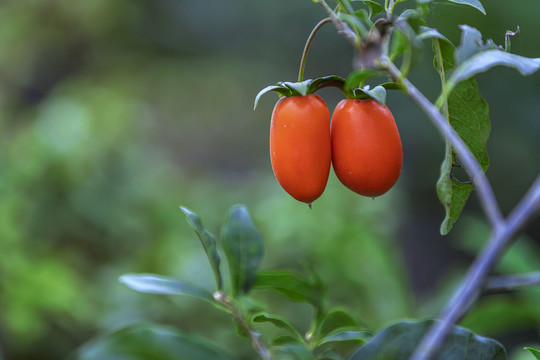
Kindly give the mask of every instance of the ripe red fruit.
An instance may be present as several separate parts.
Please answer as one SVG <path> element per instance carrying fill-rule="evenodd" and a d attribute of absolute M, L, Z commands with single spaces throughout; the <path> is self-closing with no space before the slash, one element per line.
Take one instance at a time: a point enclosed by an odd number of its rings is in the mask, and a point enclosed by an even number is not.
<path fill-rule="evenodd" d="M 272 168 L 277 180 L 287 193 L 297 200 L 309 204 L 321 196 L 327 184 L 331 163 L 330 118 L 328 108 L 323 99 L 317 95 L 310 94 L 303 96 L 282 97 L 277 103 L 273 111 L 270 129 L 270 153 Z"/>
<path fill-rule="evenodd" d="M 361 195 L 373 197 L 379 196 L 387 192 L 397 181 L 401 172 L 403 155 L 400 137 L 395 121 L 389 109 L 373 99 L 365 100 L 347 99 L 340 102 L 333 113 L 331 127 L 332 163 L 335 172 L 339 180 L 348 188 Z"/>

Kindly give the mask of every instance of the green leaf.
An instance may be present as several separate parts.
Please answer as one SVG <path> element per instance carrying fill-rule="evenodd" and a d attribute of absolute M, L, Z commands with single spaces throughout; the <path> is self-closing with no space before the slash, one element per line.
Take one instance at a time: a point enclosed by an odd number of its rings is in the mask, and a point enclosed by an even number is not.
<path fill-rule="evenodd" d="M 440 107 L 451 125 L 459 135 L 485 171 L 489 165 L 489 160 L 487 152 L 487 142 L 491 129 L 488 106 L 481 94 L 475 79 L 470 79 L 461 83 L 450 92 L 446 103 L 442 103 Z M 448 234 L 459 217 L 473 188 L 469 178 L 460 180 L 454 174 L 460 167 L 452 147 L 447 143 L 445 153 L 445 158 L 441 166 L 440 176 L 437 185 L 437 194 L 445 210 L 446 214 L 440 230 L 441 234 Z M 435 51 L 443 58 L 441 64 L 435 57 L 435 65 L 442 78 L 446 78 L 447 74 L 455 65 L 454 55 L 455 49 L 451 42 L 440 40 L 437 36 L 434 40 Z"/>
<path fill-rule="evenodd" d="M 213 234 L 206 230 L 202 224 L 198 215 L 188 209 L 184 207 L 180 207 L 186 216 L 187 221 L 191 228 L 195 231 L 199 238 L 201 242 L 206 253 L 213 271 L 217 286 L 217 290 L 222 291 L 222 278 L 220 270 L 220 256 L 217 249 L 217 243 L 215 238 Z"/>
<path fill-rule="evenodd" d="M 401 55 L 410 49 L 410 45 L 408 40 L 401 30 L 396 29 L 392 33 L 390 51 L 389 56 L 390 60 L 394 61 L 397 57 Z"/>
<path fill-rule="evenodd" d="M 310 350 L 306 346 L 299 344 L 287 344 L 282 346 L 278 347 L 272 357 L 273 360 L 316 360 L 314 356 Z"/>
<path fill-rule="evenodd" d="M 352 72 L 349 76 L 347 80 L 347 89 L 353 90 L 359 87 L 363 87 L 366 80 L 372 77 L 378 76 L 382 76 L 383 72 L 372 70 L 363 69 Z"/>
<path fill-rule="evenodd" d="M 294 336 L 297 342 L 303 342 L 303 338 L 293 325 L 288 322 L 284 319 L 278 316 L 273 315 L 266 313 L 259 313 L 252 317 L 252 322 L 257 323 L 261 323 L 266 322 L 271 323 L 275 326 L 279 328 L 287 331 Z"/>
<path fill-rule="evenodd" d="M 485 9 L 484 8 L 479 0 L 447 0 L 450 2 L 458 4 L 468 5 L 473 7 L 482 12 L 482 14 L 486 15 Z"/>
<path fill-rule="evenodd" d="M 317 342 L 328 335 L 336 330 L 345 328 L 348 329 L 357 328 L 359 324 L 357 320 L 350 314 L 346 311 L 341 309 L 333 309 L 323 317 L 316 331 L 317 335 Z"/>
<path fill-rule="evenodd" d="M 363 38 L 367 37 L 369 30 L 373 24 L 369 19 L 369 14 L 365 9 L 361 9 L 357 11 L 353 15 L 342 13 L 338 13 L 338 18 L 348 24 L 354 32 L 358 34 Z"/>
<path fill-rule="evenodd" d="M 470 194 L 473 190 L 473 186 L 469 183 L 464 183 L 452 177 L 452 171 L 456 164 L 455 156 L 450 145 L 446 144 L 445 158 L 441 166 L 440 176 L 437 183 L 437 193 L 440 201 L 445 209 L 446 214 L 440 228 L 440 233 L 444 235 L 448 234 L 451 230 L 453 226 L 460 216 Z"/>
<path fill-rule="evenodd" d="M 442 40 L 449 44 L 452 44 L 450 40 L 443 35 L 437 30 L 429 27 L 421 26 L 420 31 L 418 35 L 418 38 L 422 40 L 427 39 L 434 39 L 434 38 Z"/>
<path fill-rule="evenodd" d="M 184 295 L 191 296 L 210 303 L 214 305 L 215 301 L 211 294 L 205 290 L 178 280 L 162 276 L 150 274 L 125 274 L 119 278 L 119 281 L 135 291 L 146 293 L 168 295 Z"/>
<path fill-rule="evenodd" d="M 348 13 L 350 13 L 349 14 L 354 12 L 354 10 L 351 5 L 350 2 L 350 0 L 335 0 L 338 4 L 343 12 Z"/>
<path fill-rule="evenodd" d="M 486 71 L 496 66 L 503 66 L 516 69 L 520 74 L 525 76 L 534 73 L 540 69 L 540 58 L 529 58 L 508 53 L 501 50 L 486 50 L 488 51 L 481 52 L 469 58 L 458 67 L 453 72 L 446 85 L 447 91 L 451 90 L 461 82 L 470 78 L 478 74 Z"/>
<path fill-rule="evenodd" d="M 419 342 L 433 324 L 432 320 L 424 321 L 404 321 L 390 326 L 382 330 L 350 356 L 348 360 L 408 360 Z M 496 341 L 488 338 L 478 336 L 469 330 L 455 326 L 442 347 L 438 350 L 436 360 L 503 360 L 507 359 L 506 352 L 503 346 Z"/>
<path fill-rule="evenodd" d="M 529 347 L 525 347 L 524 349 L 529 351 L 536 359 L 540 360 L 540 350 L 534 349 L 536 348 Z"/>
<path fill-rule="evenodd" d="M 256 97 L 254 103 L 254 110 L 255 110 L 261 97 L 265 94 L 271 91 L 279 92 L 278 93 L 279 95 L 284 96 L 292 96 L 292 91 L 289 89 L 281 85 L 272 85 L 266 87 L 259 92 Z"/>
<path fill-rule="evenodd" d="M 374 1 L 370 0 L 351 0 L 354 1 L 360 1 L 367 5 L 369 9 L 369 13 L 368 18 L 372 18 L 378 15 L 383 12 L 384 9 L 382 5 Z"/>
<path fill-rule="evenodd" d="M 345 87 L 347 81 L 341 77 L 334 75 L 330 75 L 332 76 L 327 76 L 315 79 L 310 82 L 307 89 L 307 94 L 311 94 L 323 88 L 328 87 L 335 87 L 343 91 Z"/>
<path fill-rule="evenodd" d="M 372 89 L 369 88 L 369 86 L 364 87 L 364 89 L 357 89 L 353 90 L 353 97 L 356 99 L 373 99 L 378 101 L 381 105 L 385 106 L 386 96 L 386 89 L 382 86 L 379 85 Z"/>
<path fill-rule="evenodd" d="M 227 213 L 224 223 L 221 230 L 221 239 L 224 251 L 227 258 L 230 272 L 232 290 L 233 296 L 239 294 L 247 294 L 253 286 L 257 277 L 258 268 L 263 258 L 264 252 L 264 244 L 260 233 L 253 223 L 246 207 L 242 205 L 235 205 Z"/>
<path fill-rule="evenodd" d="M 279 335 L 272 340 L 271 344 L 273 345 L 280 346 L 293 344 L 297 344 L 299 343 L 298 339 L 294 336 L 288 335 Z"/>
<path fill-rule="evenodd" d="M 303 302 L 311 304 L 317 309 L 323 309 L 325 291 L 321 283 L 314 279 L 309 279 L 293 272 L 285 271 L 265 271 L 259 273 L 254 287 L 255 289 L 264 290 L 269 290 L 277 292 L 291 300 L 297 302 Z"/>
<path fill-rule="evenodd" d="M 389 90 L 395 90 L 406 91 L 406 89 L 401 83 L 393 82 L 388 82 L 380 84 L 384 89 Z"/>
<path fill-rule="evenodd" d="M 500 49 L 492 40 L 488 40 L 484 45 L 482 38 L 482 34 L 476 29 L 472 27 L 465 25 L 459 25 L 462 32 L 460 44 L 456 49 L 455 54 L 456 65 L 459 66 L 467 60 L 476 54 L 487 50 Z"/>
<path fill-rule="evenodd" d="M 75 359 L 80 360 L 148 360 L 152 359 L 167 360 L 232 360 L 212 343 L 198 337 L 165 327 L 153 325 L 135 325 L 118 331 L 110 335 L 94 341 L 83 347 Z"/>
<path fill-rule="evenodd" d="M 369 332 L 365 331 L 347 330 L 337 330 L 330 333 L 324 337 L 317 342 L 317 347 L 328 343 L 337 342 L 341 342 L 352 341 L 356 342 L 363 343 L 367 342 L 373 335 Z"/>

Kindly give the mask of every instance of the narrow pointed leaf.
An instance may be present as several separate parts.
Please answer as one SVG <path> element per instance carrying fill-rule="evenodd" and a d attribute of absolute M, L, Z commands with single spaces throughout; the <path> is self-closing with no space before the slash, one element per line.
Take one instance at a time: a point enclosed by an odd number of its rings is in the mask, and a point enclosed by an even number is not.
<path fill-rule="evenodd" d="M 254 110 L 255 110 L 261 97 L 265 94 L 271 91 L 279 92 L 278 93 L 279 95 L 286 96 L 291 96 L 292 94 L 291 90 L 283 86 L 278 84 L 279 85 L 274 85 L 268 86 L 261 90 L 257 95 L 254 102 Z"/>
<path fill-rule="evenodd" d="M 346 84 L 346 80 L 340 77 L 335 75 L 330 75 L 332 76 L 327 76 L 323 77 L 313 80 L 309 83 L 307 92 L 310 94 L 315 92 L 323 88 L 328 87 L 335 87 L 341 90 L 343 90 Z"/>
<path fill-rule="evenodd" d="M 214 235 L 207 231 L 202 224 L 198 215 L 185 207 L 180 207 L 186 216 L 187 221 L 191 228 L 195 231 L 199 238 L 208 258 L 213 271 L 217 286 L 217 290 L 222 291 L 222 278 L 220 268 L 220 256 L 217 247 L 217 243 Z"/>
<path fill-rule="evenodd" d="M 487 151 L 487 142 L 491 128 L 488 106 L 480 92 L 476 80 L 473 78 L 461 83 L 450 92 L 446 103 L 442 103 L 441 108 L 442 112 L 473 154 L 484 171 L 488 168 L 489 162 Z M 437 185 L 437 194 L 445 210 L 446 214 L 440 230 L 442 234 L 448 234 L 458 219 L 464 207 L 473 188 L 469 179 L 458 180 L 454 175 L 455 170 L 460 167 L 453 149 L 449 144 L 446 144 L 445 158 L 441 166 L 440 176 Z M 442 62 L 434 64 L 445 79 L 450 70 L 454 68 L 455 64 L 454 53 L 456 48 L 449 42 L 434 38 L 434 45 L 442 57 Z"/>
<path fill-rule="evenodd" d="M 365 343 L 372 337 L 371 333 L 366 331 L 348 330 L 337 330 L 330 333 L 321 339 L 317 343 L 317 347 L 328 343 L 337 342 L 342 342 L 351 341 L 361 343 Z"/>
<path fill-rule="evenodd" d="M 540 360 L 540 350 L 534 349 L 536 348 L 529 347 L 525 347 L 524 349 L 529 351 L 536 359 Z"/>
<path fill-rule="evenodd" d="M 447 0 L 449 1 L 458 4 L 468 5 L 478 10 L 483 13 L 482 14 L 486 15 L 486 12 L 483 6 L 479 0 Z"/>
<path fill-rule="evenodd" d="M 211 303 L 215 302 L 211 294 L 205 290 L 178 280 L 162 276 L 150 274 L 127 274 L 120 277 L 119 281 L 135 291 L 145 293 L 169 295 L 188 295 Z"/>
<path fill-rule="evenodd" d="M 486 71 L 496 66 L 503 66 L 516 69 L 520 74 L 525 76 L 534 73 L 540 69 L 540 58 L 529 58 L 505 52 L 501 50 L 486 50 L 488 51 L 481 52 L 473 56 L 460 65 L 452 74 L 447 83 L 447 91 L 451 90 L 456 87 L 459 83 L 472 77 L 478 74 Z"/>
<path fill-rule="evenodd" d="M 253 286 L 257 277 L 258 268 L 263 258 L 264 252 L 264 244 L 260 233 L 253 223 L 246 207 L 241 205 L 235 205 L 228 212 L 221 230 L 221 239 L 223 248 L 228 261 L 231 279 L 231 283 L 233 295 L 248 293 Z"/>
<path fill-rule="evenodd" d="M 348 360 L 408 360 L 419 342 L 433 324 L 432 320 L 424 321 L 404 321 L 390 326 L 382 330 L 378 333 L 349 357 Z M 452 330 L 447 339 L 437 353 L 436 360 L 507 360 L 506 352 L 503 346 L 495 340 L 479 336 L 467 329 L 455 326 Z"/>
<path fill-rule="evenodd" d="M 151 325 L 135 325 L 115 332 L 107 336 L 94 341 L 83 347 L 76 357 L 77 360 L 145 360 L 151 359 L 168 360 L 233 360 L 213 344 L 204 339 L 173 329 L 161 326 Z"/>

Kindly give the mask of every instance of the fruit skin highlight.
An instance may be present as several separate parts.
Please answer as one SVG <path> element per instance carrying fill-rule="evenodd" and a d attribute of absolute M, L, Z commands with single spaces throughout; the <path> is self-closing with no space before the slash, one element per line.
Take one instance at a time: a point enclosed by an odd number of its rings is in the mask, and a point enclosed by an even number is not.
<path fill-rule="evenodd" d="M 285 191 L 297 200 L 306 203 L 311 206 L 312 202 L 321 196 L 325 189 L 330 171 L 331 160 L 330 117 L 327 105 L 320 96 L 312 94 L 301 96 L 282 97 L 276 104 L 273 111 L 270 128 L 270 155 L 273 172 L 276 178 Z"/>
<path fill-rule="evenodd" d="M 349 189 L 363 196 L 376 197 L 384 194 L 395 184 L 401 173 L 403 155 L 401 142 L 397 126 L 389 109 L 373 99 L 364 100 L 346 99 L 339 103 L 333 113 L 331 127 L 332 163 L 335 172 L 339 180 Z"/>

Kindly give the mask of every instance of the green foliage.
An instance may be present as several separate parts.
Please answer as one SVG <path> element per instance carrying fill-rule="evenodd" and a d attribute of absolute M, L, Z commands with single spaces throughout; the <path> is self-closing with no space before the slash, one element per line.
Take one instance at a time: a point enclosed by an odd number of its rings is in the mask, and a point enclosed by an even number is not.
<path fill-rule="evenodd" d="M 213 304 L 214 300 L 210 293 L 193 285 L 187 284 L 178 280 L 156 275 L 148 274 L 127 274 L 120 277 L 119 281 L 135 291 L 152 294 L 175 295 L 188 295 Z"/>
<path fill-rule="evenodd" d="M 119 359 L 142 360 L 158 359 L 163 360 L 206 360 L 210 359 L 223 360 L 228 360 L 232 359 L 222 351 L 206 340 L 177 330 L 161 326 L 151 325 L 135 325 L 118 331 L 106 337 L 99 339 L 85 346 L 78 354 L 77 360 L 115 360 Z"/>
<path fill-rule="evenodd" d="M 254 289 L 275 291 L 293 301 L 300 302 L 305 302 L 311 304 L 319 311 L 323 311 L 325 307 L 324 302 L 325 289 L 317 277 L 308 278 L 291 271 L 261 271 L 258 275 L 254 287 Z"/>
<path fill-rule="evenodd" d="M 263 258 L 264 252 L 264 244 L 260 233 L 253 223 L 247 209 L 243 206 L 238 205 L 231 208 L 226 215 L 225 220 L 221 229 L 221 239 L 224 252 L 227 257 L 231 278 L 231 286 L 233 295 L 247 294 L 253 286 L 257 278 L 257 271 Z"/>
<path fill-rule="evenodd" d="M 525 347 L 524 349 L 529 351 L 536 359 L 540 359 L 540 350 L 538 350 L 534 348 L 529 347 Z"/>
<path fill-rule="evenodd" d="M 214 274 L 218 291 L 221 291 L 223 286 L 223 282 L 220 269 L 220 256 L 217 249 L 217 243 L 214 235 L 204 228 L 199 218 L 199 216 L 190 210 L 184 207 L 179 207 L 185 214 L 189 225 L 191 226 L 198 236 L 209 260 Z"/>
<path fill-rule="evenodd" d="M 432 325 L 434 321 L 428 320 L 426 321 L 410 321 L 400 322 L 390 326 L 382 330 L 378 333 L 366 344 L 362 346 L 353 354 L 349 358 L 349 360 L 382 360 L 386 359 L 399 360 L 407 360 L 411 356 L 413 351 L 420 340 Z M 501 344 L 493 340 L 478 336 L 470 331 L 460 327 L 454 327 L 448 339 L 437 353 L 436 360 L 506 360 L 506 353 Z"/>
<path fill-rule="evenodd" d="M 488 106 L 481 94 L 475 79 L 470 79 L 465 82 L 462 82 L 447 95 L 446 101 L 442 106 L 442 110 L 450 124 L 462 139 L 475 157 L 485 172 L 489 164 L 489 159 L 487 153 L 487 142 L 490 132 L 490 121 L 488 111 Z M 440 229 L 442 235 L 448 234 L 459 217 L 473 188 L 470 178 L 458 179 L 453 172 L 462 167 L 457 160 L 456 155 L 451 145 L 446 143 L 445 158 L 441 166 L 440 176 L 437 185 L 437 194 L 446 211 L 446 215 Z M 434 39 L 434 46 L 436 54 L 435 65 L 441 76 L 443 87 L 450 71 L 455 68 L 460 56 L 464 56 L 466 46 L 462 44 L 456 49 L 448 40 L 439 37 L 437 33 L 433 33 Z"/>

